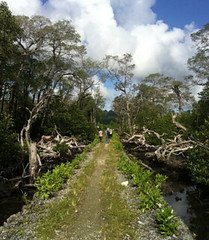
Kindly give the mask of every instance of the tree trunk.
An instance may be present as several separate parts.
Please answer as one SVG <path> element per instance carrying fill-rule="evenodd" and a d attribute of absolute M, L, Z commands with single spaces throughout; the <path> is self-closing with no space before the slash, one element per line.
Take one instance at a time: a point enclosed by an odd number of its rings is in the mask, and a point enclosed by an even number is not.
<path fill-rule="evenodd" d="M 129 131 L 130 134 L 133 135 L 133 128 L 132 124 L 130 110 L 131 112 L 130 108 L 130 104 L 128 99 L 126 99 L 126 109 L 127 113 L 126 111 L 127 115 L 127 119 Z"/>
<path fill-rule="evenodd" d="M 29 113 L 30 111 L 30 116 L 27 122 L 26 127 L 25 125 L 21 131 L 21 139 L 20 139 L 22 147 L 24 146 L 24 140 L 26 142 L 29 154 L 29 165 L 30 181 L 32 184 L 36 176 L 41 165 L 40 159 L 38 153 L 37 155 L 36 143 L 32 142 L 30 138 L 30 130 L 33 123 L 37 118 L 39 114 L 46 106 L 52 94 L 50 93 L 49 93 L 45 95 L 40 101 L 32 110 L 31 112 L 28 108 Z"/>
<path fill-rule="evenodd" d="M 40 166 L 38 159 L 36 143 L 35 142 L 31 142 L 30 144 L 29 151 L 29 167 L 30 165 L 29 169 L 30 179 L 30 183 L 33 183 L 37 174 L 38 170 L 39 170 Z"/>

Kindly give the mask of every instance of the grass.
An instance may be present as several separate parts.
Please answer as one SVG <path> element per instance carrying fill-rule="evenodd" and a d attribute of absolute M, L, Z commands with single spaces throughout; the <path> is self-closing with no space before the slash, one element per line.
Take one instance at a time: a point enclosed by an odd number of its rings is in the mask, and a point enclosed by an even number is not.
<path fill-rule="evenodd" d="M 137 161 L 130 161 L 125 154 L 119 138 L 115 135 L 107 147 L 104 143 L 100 144 L 92 151 L 91 156 L 86 154 L 93 149 L 91 146 L 84 151 L 81 156 L 76 158 L 70 165 L 73 169 L 79 167 L 80 163 L 88 157 L 90 158 L 75 177 L 72 176 L 73 172 L 70 167 L 70 181 L 66 190 L 56 198 L 48 201 L 41 205 L 36 204 L 31 210 L 39 218 L 36 223 L 32 224 L 37 238 L 41 240 L 56 239 L 68 239 L 67 235 L 73 232 L 77 225 L 75 225 L 76 221 L 80 224 L 77 212 L 83 214 L 83 211 L 79 211 L 83 206 L 83 201 L 85 197 L 86 188 L 91 180 L 96 181 L 92 178 L 98 169 L 98 161 L 102 161 L 103 167 L 99 169 L 102 173 L 98 175 L 97 188 L 100 187 L 101 194 L 97 195 L 101 197 L 98 211 L 100 211 L 102 236 L 104 240 L 139 239 L 135 234 L 140 234 L 137 230 L 137 218 L 139 214 L 138 210 L 129 206 L 127 200 L 123 196 L 124 188 L 119 182 L 118 167 L 131 179 L 133 184 L 138 188 L 134 193 L 131 192 L 134 196 L 127 195 L 132 199 L 136 198 L 140 200 L 138 207 L 142 210 L 147 211 L 158 208 L 156 212 L 156 223 L 158 223 L 161 233 L 165 236 L 173 235 L 176 231 L 178 224 L 171 208 L 163 203 L 160 190 L 160 186 L 164 178 L 160 175 L 153 176 L 150 171 L 146 171 L 137 164 Z M 66 170 L 65 166 L 61 166 L 61 168 L 53 173 L 60 178 Z M 23 236 L 26 234 L 27 228 L 20 228 L 18 234 Z M 24 226 L 26 226 L 31 222 L 27 218 Z"/>
<path fill-rule="evenodd" d="M 53 239 L 57 230 L 61 230 L 64 226 L 68 225 L 68 226 L 72 224 L 75 218 L 75 213 L 76 213 L 79 206 L 80 199 L 82 198 L 82 192 L 87 184 L 88 184 L 88 176 L 93 172 L 94 168 L 94 163 L 92 162 L 87 166 L 86 166 L 83 173 L 76 180 L 74 184 L 72 184 L 71 188 L 67 195 L 62 199 L 58 201 L 56 201 L 48 205 L 49 210 L 47 214 L 44 218 L 39 221 L 38 226 L 36 229 L 37 235 L 39 239 L 47 240 L 48 239 Z"/>
<path fill-rule="evenodd" d="M 38 176 L 35 182 L 35 185 L 37 188 L 36 196 L 42 199 L 43 200 L 45 200 L 51 197 L 57 192 L 63 188 L 68 179 L 72 176 L 74 169 L 78 168 L 80 163 L 81 162 L 87 158 L 88 153 L 92 148 L 94 146 L 98 143 L 98 139 L 96 138 L 91 144 L 85 147 L 84 151 L 80 154 L 76 155 L 76 157 L 70 162 L 56 166 L 52 171 L 48 171 L 44 174 L 42 176 Z"/>
<path fill-rule="evenodd" d="M 100 151 L 101 147 L 95 151 L 91 161 L 85 166 L 80 175 L 76 177 L 75 182 L 71 183 L 69 192 L 65 195 L 63 199 L 53 201 L 44 207 L 48 209 L 47 214 L 44 214 L 42 219 L 40 219 L 37 225 L 36 230 L 36 234 L 39 239 L 44 240 L 53 239 L 57 232 L 62 231 L 66 226 L 68 227 L 72 225 L 75 220 L 76 213 L 78 210 L 80 202 L 83 197 L 83 191 L 88 184 L 89 176 L 91 176 L 94 170 L 95 166 L 95 160 Z"/>
<path fill-rule="evenodd" d="M 164 200 L 162 195 L 161 188 L 162 183 L 166 180 L 166 177 L 160 174 L 155 174 L 149 170 L 144 169 L 143 167 L 138 164 L 136 160 L 135 161 L 131 160 L 127 157 L 123 151 L 121 151 L 122 147 L 119 142 L 119 139 L 116 139 L 115 148 L 120 155 L 118 164 L 118 168 L 131 179 L 132 183 L 138 188 L 139 199 L 140 199 L 139 203 L 139 207 L 142 212 L 148 211 L 155 210 L 155 220 L 160 231 L 162 235 L 167 236 L 172 236 L 177 233 L 177 229 L 179 225 L 178 219 L 176 217 L 172 209 Z"/>
<path fill-rule="evenodd" d="M 109 150 L 109 157 L 106 161 L 106 167 L 103 173 L 102 180 L 101 179 L 102 196 L 101 203 L 102 205 L 104 222 L 103 231 L 104 239 L 110 240 L 114 239 L 116 240 L 122 239 L 126 236 L 130 236 L 131 239 L 134 239 L 134 229 L 130 226 L 132 222 L 136 219 L 136 214 L 131 210 L 126 201 L 122 198 L 121 193 L 123 191 L 123 187 L 118 181 L 118 177 L 116 174 L 117 170 L 117 166 L 118 156 L 113 146 L 114 144 L 114 140 L 110 143 Z"/>

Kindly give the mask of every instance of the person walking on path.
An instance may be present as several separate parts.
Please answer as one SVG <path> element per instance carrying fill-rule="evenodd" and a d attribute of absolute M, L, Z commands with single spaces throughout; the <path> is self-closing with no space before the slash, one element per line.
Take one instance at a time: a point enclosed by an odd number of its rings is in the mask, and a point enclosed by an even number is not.
<path fill-rule="evenodd" d="M 103 132 L 100 128 L 99 133 L 100 144 L 102 142 L 103 134 Z"/>
<path fill-rule="evenodd" d="M 105 132 L 106 140 L 106 144 L 108 144 L 110 139 L 110 135 L 109 128 L 107 128 L 107 130 Z"/>
<path fill-rule="evenodd" d="M 111 129 L 109 129 L 109 138 L 111 139 L 112 138 L 113 130 Z"/>

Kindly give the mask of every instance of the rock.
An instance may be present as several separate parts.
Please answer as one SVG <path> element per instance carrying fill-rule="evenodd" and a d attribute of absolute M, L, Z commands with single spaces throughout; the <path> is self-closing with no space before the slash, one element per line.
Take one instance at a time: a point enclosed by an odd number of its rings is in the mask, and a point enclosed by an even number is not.
<path fill-rule="evenodd" d="M 126 186 L 127 188 L 128 184 L 128 181 L 125 181 L 121 183 L 122 186 Z"/>

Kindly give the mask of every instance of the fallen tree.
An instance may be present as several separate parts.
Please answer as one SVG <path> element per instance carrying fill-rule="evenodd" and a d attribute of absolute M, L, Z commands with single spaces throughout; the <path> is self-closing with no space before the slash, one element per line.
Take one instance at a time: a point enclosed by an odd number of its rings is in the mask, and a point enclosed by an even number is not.
<path fill-rule="evenodd" d="M 32 110 L 27 109 L 29 113 L 29 117 L 26 124 L 22 129 L 20 135 L 20 142 L 23 149 L 26 144 L 29 156 L 29 169 L 30 181 L 31 183 L 34 182 L 36 176 L 41 166 L 41 163 L 39 155 L 37 153 L 36 143 L 31 140 L 30 135 L 31 128 L 33 123 L 34 123 L 38 116 L 43 110 L 48 103 L 48 102 L 52 95 L 53 94 L 49 92 L 49 93 L 43 96 L 42 98 Z"/>
<path fill-rule="evenodd" d="M 72 155 L 72 152 L 73 150 L 80 151 L 86 146 L 82 144 L 79 144 L 76 138 L 74 137 L 63 136 L 56 130 L 57 135 L 55 136 L 56 137 L 43 135 L 41 138 L 41 139 L 37 144 L 37 148 L 39 151 L 40 159 L 43 160 L 47 158 L 49 159 L 49 158 L 53 159 L 58 158 L 61 156 L 61 151 L 60 153 L 59 149 L 56 149 L 58 144 L 63 144 L 67 146 L 67 150 L 66 154 L 68 155 Z"/>
<path fill-rule="evenodd" d="M 197 145 L 201 144 L 196 141 L 191 139 L 185 139 L 183 138 L 183 134 L 177 133 L 176 134 L 173 138 L 173 139 L 166 138 L 165 139 L 164 134 L 160 134 L 152 130 L 150 130 L 144 127 L 142 131 L 138 132 L 131 136 L 127 134 L 125 136 L 122 140 L 123 142 L 127 144 L 127 143 L 134 144 L 134 150 L 146 152 L 144 156 L 149 157 L 155 158 L 160 161 L 169 161 L 175 157 L 178 156 L 184 156 L 184 155 L 188 150 L 193 148 L 196 144 Z M 184 132 L 188 129 L 181 124 L 176 121 L 177 114 L 173 114 L 172 117 L 172 121 L 175 125 L 175 126 Z M 147 142 L 147 137 L 151 135 L 155 137 L 159 140 L 160 144 L 156 145 L 155 145 L 150 144 L 148 140 Z"/>
<path fill-rule="evenodd" d="M 30 133 L 32 125 L 36 120 L 38 116 L 46 107 L 52 95 L 50 91 L 49 93 L 45 95 L 35 107 L 31 110 L 27 109 L 29 113 L 29 117 L 26 124 L 22 129 L 20 135 L 20 142 L 23 149 L 26 146 L 29 157 L 28 163 L 24 169 L 22 175 L 22 179 L 26 175 L 30 175 L 30 183 L 32 184 L 40 171 L 42 166 L 43 161 L 47 159 L 57 159 L 61 156 L 61 152 L 57 146 L 60 144 L 67 146 L 67 150 L 66 154 L 71 155 L 73 151 L 78 150 L 76 151 L 81 151 L 86 145 L 80 145 L 75 137 L 62 136 L 57 130 L 55 130 L 56 136 L 49 136 L 43 135 L 38 143 L 31 140 Z"/>
<path fill-rule="evenodd" d="M 149 157 L 154 157 L 154 156 L 159 160 L 169 160 L 172 155 L 178 156 L 176 155 L 181 155 L 189 149 L 193 148 L 193 146 L 195 142 L 192 140 L 183 140 L 181 134 L 179 134 L 172 139 L 164 139 L 162 135 L 161 137 L 157 132 L 150 130 L 144 128 L 142 132 L 137 134 L 135 134 L 127 139 L 123 139 L 124 144 L 125 143 L 133 143 L 136 145 L 135 150 L 147 151 L 146 156 Z M 161 145 L 150 145 L 146 140 L 146 135 L 153 135 L 157 137 L 161 142 Z"/>

